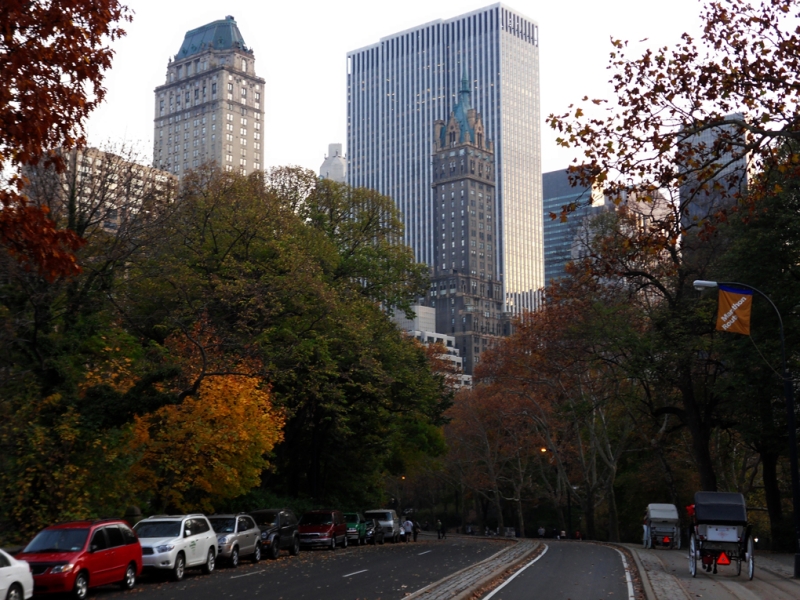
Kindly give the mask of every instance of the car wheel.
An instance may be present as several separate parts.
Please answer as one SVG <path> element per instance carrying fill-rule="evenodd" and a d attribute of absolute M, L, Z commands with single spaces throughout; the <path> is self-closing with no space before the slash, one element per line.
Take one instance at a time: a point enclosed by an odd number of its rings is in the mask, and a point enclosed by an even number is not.
<path fill-rule="evenodd" d="M 72 593 L 72 597 L 76 600 L 85 600 L 88 594 L 88 585 L 89 581 L 86 572 L 82 572 L 76 577 Z"/>
<path fill-rule="evenodd" d="M 278 558 L 280 554 L 280 543 L 278 538 L 274 538 L 271 544 L 270 544 L 268 553 L 270 559 L 274 560 Z"/>
<path fill-rule="evenodd" d="M 348 546 L 348 539 L 346 535 L 344 537 L 343 535 L 343 540 L 342 545 L 343 549 L 346 549 Z"/>
<path fill-rule="evenodd" d="M 181 581 L 185 575 L 185 558 L 183 553 L 179 553 L 176 558 L 174 566 L 172 572 L 172 579 L 177 582 Z"/>
<path fill-rule="evenodd" d="M 300 545 L 299 538 L 295 536 L 293 544 L 290 550 L 290 554 L 294 556 L 298 555 L 300 551 Z"/>
<path fill-rule="evenodd" d="M 253 563 L 258 563 L 261 559 L 261 546 L 260 541 L 258 544 L 257 542 L 253 553 L 251 559 Z"/>
<path fill-rule="evenodd" d="M 23 600 L 23 591 L 19 584 L 14 583 L 10 588 L 6 596 L 6 600 Z"/>
<path fill-rule="evenodd" d="M 126 570 L 124 579 L 120 583 L 121 588 L 124 590 L 130 590 L 134 588 L 136 581 L 136 568 L 134 562 L 128 565 Z"/>
<path fill-rule="evenodd" d="M 232 549 L 231 555 L 229 560 L 231 568 L 237 568 L 239 565 L 239 559 L 240 559 L 238 546 Z"/>
<path fill-rule="evenodd" d="M 336 542 L 335 535 L 331 538 L 331 544 L 330 549 L 331 551 L 335 551 L 337 546 Z"/>
<path fill-rule="evenodd" d="M 380 543 L 380 545 L 383 545 L 385 542 L 385 536 L 381 536 Z"/>
<path fill-rule="evenodd" d="M 214 571 L 215 567 L 215 553 L 213 548 L 209 549 L 206 563 L 203 565 L 202 570 L 204 574 L 210 574 Z"/>

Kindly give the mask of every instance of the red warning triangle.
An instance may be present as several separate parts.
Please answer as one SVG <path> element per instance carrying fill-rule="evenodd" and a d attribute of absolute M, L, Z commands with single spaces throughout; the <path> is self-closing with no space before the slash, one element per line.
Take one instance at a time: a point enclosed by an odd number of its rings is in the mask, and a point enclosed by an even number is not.
<path fill-rule="evenodd" d="M 717 560 L 717 564 L 720 565 L 730 565 L 731 563 L 730 559 L 724 551 L 722 551 Z"/>

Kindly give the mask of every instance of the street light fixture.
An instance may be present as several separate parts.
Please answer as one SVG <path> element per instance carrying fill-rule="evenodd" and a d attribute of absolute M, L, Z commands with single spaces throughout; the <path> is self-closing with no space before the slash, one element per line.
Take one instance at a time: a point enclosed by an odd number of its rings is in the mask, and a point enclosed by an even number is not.
<path fill-rule="evenodd" d="M 747 284 L 735 282 L 722 282 L 703 280 L 695 280 L 693 284 L 695 289 L 702 291 L 703 289 L 716 288 L 720 285 L 726 285 L 748 289 L 758 294 L 768 301 L 779 318 L 782 359 L 782 375 L 787 415 L 787 423 L 789 442 L 790 463 L 792 480 L 793 514 L 796 550 L 794 564 L 794 578 L 800 578 L 800 474 L 798 470 L 798 458 L 794 402 L 792 384 L 787 364 L 783 321 L 778 308 L 768 296 L 756 288 Z"/>

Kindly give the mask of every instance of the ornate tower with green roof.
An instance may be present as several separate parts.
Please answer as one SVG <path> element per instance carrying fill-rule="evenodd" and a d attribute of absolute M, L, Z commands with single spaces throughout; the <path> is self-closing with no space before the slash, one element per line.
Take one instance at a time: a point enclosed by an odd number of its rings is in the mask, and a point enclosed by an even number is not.
<path fill-rule="evenodd" d="M 246 45 L 233 16 L 227 17 L 187 32 L 178 52 L 168 63 L 165 83 L 155 89 L 154 150 L 154 166 L 171 172 L 180 177 L 204 163 L 212 162 L 227 170 L 246 174 L 263 169 L 262 135 L 264 79 L 256 76 L 254 52 Z"/>
<path fill-rule="evenodd" d="M 493 346 L 508 330 L 508 320 L 504 310 L 503 285 L 496 270 L 498 245 L 497 240 L 498 221 L 495 206 L 494 144 L 486 138 L 482 117 L 472 106 L 469 78 L 464 73 L 457 101 L 447 120 L 435 120 L 433 130 L 432 178 L 435 252 L 432 270 L 431 288 L 427 304 L 436 309 L 436 331 L 456 337 L 456 345 L 463 359 L 464 372 L 471 375 L 483 351 Z"/>

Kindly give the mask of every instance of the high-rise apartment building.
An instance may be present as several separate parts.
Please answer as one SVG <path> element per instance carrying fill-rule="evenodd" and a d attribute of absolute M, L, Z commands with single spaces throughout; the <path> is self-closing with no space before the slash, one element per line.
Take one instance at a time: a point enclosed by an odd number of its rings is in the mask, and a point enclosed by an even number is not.
<path fill-rule="evenodd" d="M 463 73 L 468 73 L 472 107 L 482 114 L 485 136 L 494 142 L 493 168 L 495 191 L 491 200 L 497 239 L 493 241 L 492 276 L 502 281 L 504 309 L 513 312 L 534 308 L 536 292 L 544 283 L 543 265 L 538 44 L 538 24 L 499 3 L 449 20 L 438 20 L 382 39 L 376 44 L 348 53 L 348 184 L 369 187 L 393 198 L 404 216 L 406 243 L 413 248 L 417 259 L 434 267 L 441 242 L 435 212 L 431 151 L 434 124 L 457 103 Z"/>
<path fill-rule="evenodd" d="M 346 159 L 342 151 L 342 144 L 339 143 L 329 144 L 327 154 L 320 168 L 319 176 L 324 179 L 328 179 L 340 183 L 346 183 Z"/>
<path fill-rule="evenodd" d="M 181 177 L 188 171 L 207 162 L 213 162 L 225 170 L 246 174 L 263 168 L 262 130 L 264 79 L 255 75 L 255 58 L 252 50 L 247 47 L 233 17 L 227 17 L 187 32 L 179 51 L 168 64 L 165 84 L 155 88 L 154 151 L 154 165 Z"/>

